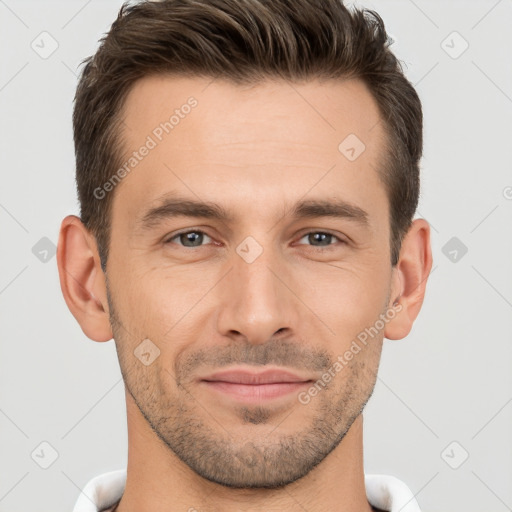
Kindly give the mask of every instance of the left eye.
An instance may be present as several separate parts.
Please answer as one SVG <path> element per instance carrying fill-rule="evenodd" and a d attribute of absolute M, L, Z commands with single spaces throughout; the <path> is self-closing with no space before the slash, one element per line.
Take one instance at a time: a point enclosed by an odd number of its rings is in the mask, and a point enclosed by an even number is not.
<path fill-rule="evenodd" d="M 205 232 L 198 230 L 190 231 L 179 233 L 166 240 L 165 243 L 170 243 L 176 239 L 180 241 L 179 245 L 192 248 L 199 247 L 203 244 L 205 237 L 211 240 L 211 239 Z M 333 245 L 332 240 L 334 239 L 343 243 L 343 240 L 328 232 L 312 231 L 302 236 L 299 242 L 307 237 L 308 242 L 313 243 L 313 246 L 321 248 Z M 319 245 L 314 245 L 315 243 L 319 243 Z"/>
<path fill-rule="evenodd" d="M 313 232 L 306 233 L 300 240 L 307 238 L 308 241 L 315 243 L 319 241 L 320 245 L 314 245 L 312 246 L 322 248 L 334 244 L 330 243 L 333 239 L 343 243 L 343 240 L 330 233 L 326 232 L 316 231 L 311 231 Z"/>

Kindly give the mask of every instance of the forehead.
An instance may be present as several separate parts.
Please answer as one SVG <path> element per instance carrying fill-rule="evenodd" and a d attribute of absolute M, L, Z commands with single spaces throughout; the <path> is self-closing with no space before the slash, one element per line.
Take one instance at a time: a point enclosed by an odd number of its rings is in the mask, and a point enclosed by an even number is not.
<path fill-rule="evenodd" d="M 243 86 L 219 79 L 178 77 L 159 75 L 144 78 L 135 83 L 124 103 L 122 136 L 125 161 L 138 159 L 115 190 L 114 202 L 122 202 L 125 215 L 134 216 L 169 190 L 179 189 L 189 195 L 220 202 L 229 195 L 231 205 L 247 206 L 247 201 L 264 207 L 278 193 L 283 201 L 289 202 L 313 189 L 320 195 L 335 190 L 351 193 L 354 200 L 366 189 L 366 203 L 383 199 L 383 186 L 378 175 L 385 149 L 384 132 L 376 102 L 364 83 L 358 80 L 314 81 L 299 84 L 278 80 Z M 140 157 L 143 146 L 150 148 Z"/>
<path fill-rule="evenodd" d="M 132 87 L 125 101 L 123 110 L 127 143 L 132 142 L 133 129 L 150 133 L 161 123 L 168 121 L 175 111 L 179 118 L 172 121 L 176 129 L 179 123 L 186 126 L 177 131 L 181 143 L 193 143 L 195 147 L 207 144 L 249 140 L 250 135 L 266 134 L 268 140 L 272 138 L 300 142 L 318 143 L 328 132 L 338 132 L 336 137 L 342 137 L 349 128 L 368 141 L 379 136 L 382 126 L 375 127 L 379 120 L 378 105 L 366 85 L 359 79 L 347 79 L 304 82 L 300 84 L 282 80 L 269 80 L 249 85 L 239 85 L 223 79 L 174 77 L 169 75 L 153 75 L 138 80 Z M 185 107 L 192 97 L 198 105 L 191 109 Z M 186 140 L 189 131 L 193 131 L 193 140 Z M 217 130 L 212 130 L 211 123 L 215 123 Z M 281 132 L 284 124 L 287 132 Z M 245 129 L 240 131 L 242 123 Z M 186 124 L 181 122 L 188 118 Z"/>

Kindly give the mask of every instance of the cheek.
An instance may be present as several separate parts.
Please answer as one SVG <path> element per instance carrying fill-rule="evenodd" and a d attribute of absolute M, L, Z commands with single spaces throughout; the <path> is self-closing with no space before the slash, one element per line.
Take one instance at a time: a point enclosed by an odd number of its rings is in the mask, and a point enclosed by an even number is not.
<path fill-rule="evenodd" d="M 142 274 L 135 272 L 131 274 L 126 273 L 121 287 L 121 291 L 123 305 L 122 316 L 125 320 L 130 337 L 140 339 L 148 338 L 157 344 L 166 361 L 171 361 L 189 342 L 190 338 L 197 338 L 198 331 L 205 325 L 197 317 L 205 303 L 204 299 L 212 285 L 208 277 L 203 275 L 202 280 L 191 282 L 189 276 L 172 269 L 151 269 Z"/>
<path fill-rule="evenodd" d="M 363 267 L 350 266 L 336 263 L 337 269 L 331 265 L 321 270 L 317 269 L 302 272 L 301 280 L 306 285 L 301 289 L 304 301 L 325 325 L 330 328 L 325 332 L 330 332 L 334 341 L 339 345 L 340 341 L 348 343 L 367 327 L 373 325 L 382 312 L 387 297 L 389 276 L 386 275 L 386 270 L 377 266 Z"/>

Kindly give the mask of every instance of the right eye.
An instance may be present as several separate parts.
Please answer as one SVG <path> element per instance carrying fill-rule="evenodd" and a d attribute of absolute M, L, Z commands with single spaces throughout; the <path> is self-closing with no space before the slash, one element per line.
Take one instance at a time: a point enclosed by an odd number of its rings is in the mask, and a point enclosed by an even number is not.
<path fill-rule="evenodd" d="M 205 237 L 211 239 L 206 233 L 200 230 L 192 229 L 194 230 L 183 231 L 173 235 L 172 237 L 168 238 L 163 243 L 167 244 L 173 243 L 175 239 L 179 240 L 179 245 L 190 248 L 197 248 L 201 247 Z"/>

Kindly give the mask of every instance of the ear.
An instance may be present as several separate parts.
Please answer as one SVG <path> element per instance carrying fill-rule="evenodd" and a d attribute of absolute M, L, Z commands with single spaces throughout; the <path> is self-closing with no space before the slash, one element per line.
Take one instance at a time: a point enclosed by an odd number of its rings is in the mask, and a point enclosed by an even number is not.
<path fill-rule="evenodd" d="M 94 237 L 83 224 L 78 217 L 71 215 L 62 220 L 57 250 L 57 262 L 62 293 L 69 309 L 81 327 L 86 336 L 95 341 L 101 342 L 110 340 L 113 336 L 110 325 L 105 276 L 101 268 L 97 245 Z"/>
<path fill-rule="evenodd" d="M 430 227 L 427 221 L 423 219 L 416 219 L 412 223 L 402 242 L 399 260 L 393 271 L 393 278 L 391 302 L 388 306 L 396 311 L 396 315 L 387 323 L 384 332 L 384 337 L 392 340 L 401 339 L 408 335 L 412 328 L 413 323 L 420 311 L 423 301 L 428 277 L 432 266 L 432 258 L 430 242 Z"/>

